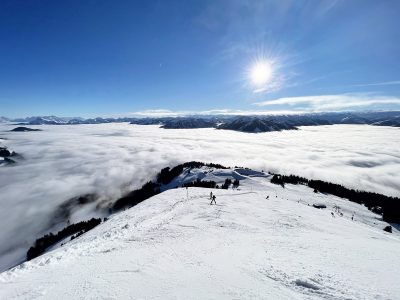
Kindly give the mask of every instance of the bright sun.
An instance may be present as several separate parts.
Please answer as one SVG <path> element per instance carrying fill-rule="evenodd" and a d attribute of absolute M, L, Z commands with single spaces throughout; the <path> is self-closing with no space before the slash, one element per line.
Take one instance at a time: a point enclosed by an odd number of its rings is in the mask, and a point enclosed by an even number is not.
<path fill-rule="evenodd" d="M 272 66 L 270 62 L 266 60 L 262 60 L 264 61 L 259 61 L 254 64 L 251 68 L 249 73 L 250 79 L 253 85 L 257 86 L 261 86 L 264 85 L 270 81 L 273 75 L 273 70 Z"/>

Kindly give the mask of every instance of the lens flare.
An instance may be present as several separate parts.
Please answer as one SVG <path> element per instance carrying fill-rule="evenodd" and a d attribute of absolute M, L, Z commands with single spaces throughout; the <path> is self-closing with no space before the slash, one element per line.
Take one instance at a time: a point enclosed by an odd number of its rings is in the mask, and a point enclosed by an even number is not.
<path fill-rule="evenodd" d="M 249 78 L 252 84 L 257 87 L 260 87 L 268 83 L 272 79 L 273 75 L 273 67 L 271 63 L 267 60 L 261 60 L 263 61 L 258 61 L 252 66 L 251 67 L 249 73 Z"/>

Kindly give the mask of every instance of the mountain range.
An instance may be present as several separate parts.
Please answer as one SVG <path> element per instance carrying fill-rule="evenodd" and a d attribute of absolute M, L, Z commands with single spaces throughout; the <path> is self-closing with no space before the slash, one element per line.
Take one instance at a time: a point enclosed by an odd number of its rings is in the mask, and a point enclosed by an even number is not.
<path fill-rule="evenodd" d="M 342 124 L 361 124 L 377 126 L 389 126 L 400 127 L 400 111 L 380 111 L 378 112 L 341 112 L 315 113 L 290 115 L 237 116 L 215 115 L 202 115 L 175 117 L 158 117 L 136 118 L 129 117 L 113 118 L 90 118 L 45 116 L 11 119 L 0 117 L 0 122 L 13 122 L 19 125 L 65 125 L 88 124 L 95 124 L 121 122 L 128 122 L 139 125 L 159 125 L 163 128 L 170 129 L 216 128 L 217 129 L 232 130 L 246 132 L 264 132 L 286 130 L 294 130 L 301 126 L 312 126 Z"/>

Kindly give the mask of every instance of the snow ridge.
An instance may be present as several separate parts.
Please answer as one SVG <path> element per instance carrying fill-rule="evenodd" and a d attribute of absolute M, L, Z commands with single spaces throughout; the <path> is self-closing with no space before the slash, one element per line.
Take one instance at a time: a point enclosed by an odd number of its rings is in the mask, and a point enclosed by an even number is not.
<path fill-rule="evenodd" d="M 399 299 L 400 289 L 397 283 L 400 249 L 399 233 L 395 228 L 392 234 L 382 230 L 387 224 L 377 215 L 362 206 L 331 195 L 316 194 L 306 186 L 288 185 L 284 188 L 270 183 L 270 175 L 245 169 L 231 170 L 208 170 L 200 168 L 183 174 L 175 184 L 184 182 L 190 174 L 203 173 L 205 179 L 218 179 L 221 183 L 227 176 L 240 178 L 240 186 L 236 189 L 177 188 L 165 191 L 129 209 L 111 216 L 109 220 L 63 246 L 1 274 L 0 279 L 0 299 L 69 299 L 84 298 L 107 299 L 230 299 L 234 298 L 247 299 Z M 209 195 L 211 191 L 216 195 L 217 205 L 209 205 Z M 311 206 L 315 203 L 325 203 L 327 209 L 316 209 Z M 335 209 L 336 205 L 340 207 L 340 215 Z"/>

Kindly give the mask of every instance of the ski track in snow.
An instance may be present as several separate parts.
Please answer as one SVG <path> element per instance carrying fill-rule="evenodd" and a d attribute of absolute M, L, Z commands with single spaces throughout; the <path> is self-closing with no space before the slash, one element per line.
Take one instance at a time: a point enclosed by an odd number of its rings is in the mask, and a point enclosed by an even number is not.
<path fill-rule="evenodd" d="M 399 232 L 395 229 L 392 235 L 381 230 L 386 224 L 364 207 L 330 195 L 315 194 L 308 187 L 288 185 L 284 189 L 271 183 L 264 177 L 249 177 L 242 180 L 238 190 L 214 190 L 198 188 L 168 190 L 130 209 L 114 215 L 106 222 L 63 246 L 33 260 L 0 274 L 0 299 L 351 299 L 400 299 L 398 280 L 400 265 L 400 245 Z M 344 216 L 330 216 L 334 205 L 340 206 Z M 217 205 L 209 205 L 209 194 L 211 190 L 217 197 Z M 327 204 L 327 209 L 319 210 L 312 207 L 315 202 Z M 352 212 L 356 212 L 355 221 L 351 221 Z"/>

